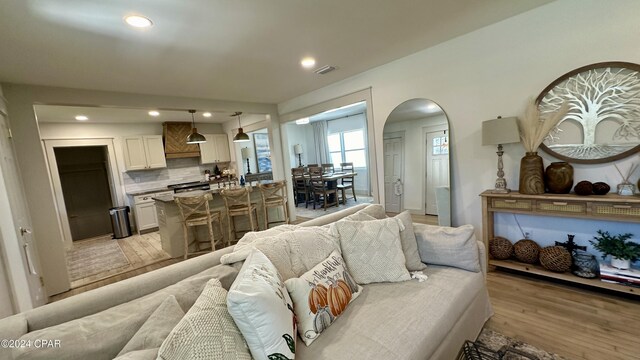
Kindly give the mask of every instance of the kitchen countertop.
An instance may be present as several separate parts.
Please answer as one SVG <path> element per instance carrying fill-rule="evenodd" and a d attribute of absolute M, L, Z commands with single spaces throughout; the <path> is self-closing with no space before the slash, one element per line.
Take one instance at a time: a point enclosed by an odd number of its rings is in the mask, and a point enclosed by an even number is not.
<path fill-rule="evenodd" d="M 210 190 L 198 190 L 169 195 L 167 195 L 151 198 L 154 200 L 167 203 L 170 202 L 174 202 L 174 196 L 197 196 L 208 192 L 213 194 L 217 194 L 224 188 L 217 188 L 213 186 Z M 254 192 L 259 190 L 254 190 L 258 187 L 257 183 L 256 185 L 245 185 L 245 187 L 252 187 Z M 268 183 L 272 181 L 264 181 L 261 183 Z M 240 185 L 236 187 L 241 187 Z"/>
<path fill-rule="evenodd" d="M 169 188 L 165 186 L 165 187 L 152 188 L 143 190 L 138 190 L 125 193 L 130 196 L 135 196 L 148 194 L 158 192 L 168 191 L 170 190 Z"/>

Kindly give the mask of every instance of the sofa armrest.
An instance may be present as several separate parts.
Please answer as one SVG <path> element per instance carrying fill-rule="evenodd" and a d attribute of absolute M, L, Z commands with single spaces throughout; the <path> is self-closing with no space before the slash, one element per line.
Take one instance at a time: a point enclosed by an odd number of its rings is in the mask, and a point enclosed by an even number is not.
<path fill-rule="evenodd" d="M 27 333 L 28 329 L 27 321 L 26 317 L 22 314 L 18 314 L 2 319 L 0 322 L 0 340 L 17 340 L 21 337 Z M 0 346 L 0 359 L 12 359 L 12 348 L 7 346 Z"/>
<path fill-rule="evenodd" d="M 487 259 L 486 248 L 483 242 L 481 241 L 476 241 L 478 248 L 480 267 L 483 273 L 486 282 L 487 273 L 488 269 Z"/>

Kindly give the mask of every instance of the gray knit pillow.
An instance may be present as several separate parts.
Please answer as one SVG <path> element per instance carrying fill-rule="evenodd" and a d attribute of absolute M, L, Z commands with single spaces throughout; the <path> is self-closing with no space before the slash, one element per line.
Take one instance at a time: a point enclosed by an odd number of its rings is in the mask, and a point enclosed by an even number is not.
<path fill-rule="evenodd" d="M 226 302 L 227 292 L 215 278 L 207 283 L 200 296 L 195 303 L 162 344 L 158 353 L 158 359 L 167 360 L 171 359 L 190 360 L 222 359 L 220 360 L 242 359 L 251 360 L 251 355 L 242 335 L 228 312 Z"/>

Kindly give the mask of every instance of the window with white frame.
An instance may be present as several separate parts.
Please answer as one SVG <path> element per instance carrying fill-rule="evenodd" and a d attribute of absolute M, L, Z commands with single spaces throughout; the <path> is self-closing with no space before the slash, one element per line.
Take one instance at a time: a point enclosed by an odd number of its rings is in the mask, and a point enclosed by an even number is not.
<path fill-rule="evenodd" d="M 347 162 L 352 162 L 356 168 L 366 168 L 367 164 L 366 161 L 364 129 L 358 130 L 346 131 L 329 134 L 327 138 L 331 161 L 336 169 L 340 169 L 340 163 Z"/>

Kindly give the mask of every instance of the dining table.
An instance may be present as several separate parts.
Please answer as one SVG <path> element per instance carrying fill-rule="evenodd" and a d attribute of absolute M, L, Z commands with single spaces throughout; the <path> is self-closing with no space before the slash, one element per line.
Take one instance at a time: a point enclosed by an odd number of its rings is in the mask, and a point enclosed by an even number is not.
<path fill-rule="evenodd" d="M 330 173 L 323 173 L 322 177 L 327 185 L 327 189 L 336 189 L 338 181 L 345 178 L 357 176 L 357 172 L 334 172 Z M 330 203 L 334 201 L 333 197 L 336 195 L 330 195 L 328 199 Z M 310 180 L 310 175 L 307 173 L 305 173 L 304 176 L 307 181 Z"/>

